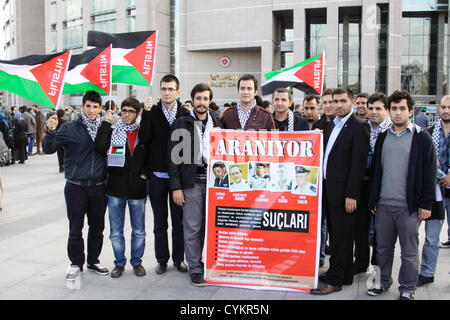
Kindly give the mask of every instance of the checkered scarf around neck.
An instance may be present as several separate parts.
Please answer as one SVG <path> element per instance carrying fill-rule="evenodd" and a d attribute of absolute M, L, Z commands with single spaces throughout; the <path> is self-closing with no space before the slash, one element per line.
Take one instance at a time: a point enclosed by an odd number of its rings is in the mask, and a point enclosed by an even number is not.
<path fill-rule="evenodd" d="M 253 100 L 251 105 L 250 106 L 250 107 L 246 114 L 239 102 L 237 105 L 238 116 L 241 127 L 241 129 L 245 129 L 245 127 L 250 117 L 251 113 L 253 109 L 256 105 L 256 100 Z"/>
<path fill-rule="evenodd" d="M 371 124 L 370 143 L 372 154 L 374 151 L 375 145 L 379 134 L 387 130 L 391 124 L 391 122 L 389 118 L 387 118 L 375 129 L 374 130 Z"/>
<path fill-rule="evenodd" d="M 200 126 L 195 123 L 194 122 L 194 127 L 196 131 L 199 140 L 197 141 L 201 141 L 200 146 L 200 153 L 203 157 L 204 162 L 207 163 L 207 161 L 209 157 L 209 133 L 212 128 L 213 130 L 214 124 L 211 115 L 207 114 L 207 122 L 206 127 L 204 133 L 202 130 L 203 123 L 200 124 Z M 193 110 L 190 113 L 191 117 L 196 121 L 200 121 Z"/>
<path fill-rule="evenodd" d="M 176 116 L 178 107 L 178 103 L 176 101 L 170 112 L 169 109 L 164 102 L 164 101 L 161 100 L 162 105 L 162 109 L 165 116 L 169 124 L 172 125 L 175 120 L 176 120 Z"/>
<path fill-rule="evenodd" d="M 100 126 L 100 116 L 98 115 L 96 119 L 97 120 L 91 120 L 83 113 L 85 112 L 81 112 L 80 114 L 82 122 L 87 129 L 89 134 L 94 142 L 95 139 L 97 134 L 98 129 Z"/>
<path fill-rule="evenodd" d="M 288 109 L 288 127 L 287 131 L 289 132 L 293 132 L 294 130 L 294 115 L 292 111 Z"/>
<path fill-rule="evenodd" d="M 126 152 L 127 132 L 131 132 L 135 131 L 139 129 L 139 124 L 138 120 L 133 123 L 128 125 L 119 120 L 112 128 L 113 128 L 111 139 L 111 147 L 119 147 L 123 150 L 122 154 L 112 154 L 111 149 L 108 152 L 107 160 L 108 166 L 113 167 L 123 167 L 125 163 L 126 159 Z"/>
<path fill-rule="evenodd" d="M 441 121 L 437 121 L 434 127 L 432 134 L 432 138 L 435 146 L 436 155 L 439 159 L 439 153 L 440 135 L 441 125 Z"/>

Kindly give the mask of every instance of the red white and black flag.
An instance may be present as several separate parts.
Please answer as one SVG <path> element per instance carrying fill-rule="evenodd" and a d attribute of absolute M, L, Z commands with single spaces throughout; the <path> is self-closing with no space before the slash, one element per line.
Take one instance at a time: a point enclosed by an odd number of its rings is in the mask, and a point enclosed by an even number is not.
<path fill-rule="evenodd" d="M 88 46 L 93 47 L 105 47 L 112 44 L 112 82 L 117 83 L 146 86 L 150 86 L 152 82 L 155 66 L 155 62 L 157 39 L 157 31 L 148 31 L 127 33 L 113 34 L 95 31 L 88 31 Z"/>

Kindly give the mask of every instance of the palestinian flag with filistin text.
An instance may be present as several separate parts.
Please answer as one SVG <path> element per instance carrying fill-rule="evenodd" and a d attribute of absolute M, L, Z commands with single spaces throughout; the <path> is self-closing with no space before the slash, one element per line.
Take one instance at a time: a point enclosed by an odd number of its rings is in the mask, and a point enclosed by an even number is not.
<path fill-rule="evenodd" d="M 325 59 L 323 54 L 319 54 L 291 67 L 280 70 L 267 73 L 264 75 L 267 81 L 262 86 L 262 95 L 272 95 L 276 89 L 281 88 L 294 87 L 302 91 L 306 94 L 312 94 L 321 95 L 323 88 L 324 66 Z"/>
<path fill-rule="evenodd" d="M 21 96 L 37 104 L 55 109 L 58 105 L 62 91 L 64 80 L 71 57 L 71 51 L 64 52 L 50 55 L 32 55 L 8 61 L 0 61 L 0 90 L 7 91 Z"/>
<path fill-rule="evenodd" d="M 111 91 L 111 45 L 105 48 L 96 48 L 86 51 L 81 54 L 72 56 L 68 71 L 65 80 L 63 94 L 77 94 L 92 90 L 98 92 L 99 94 L 110 95 Z"/>
<path fill-rule="evenodd" d="M 150 86 L 152 82 L 155 66 L 155 62 L 157 38 L 157 31 L 148 31 L 127 33 L 113 34 L 95 31 L 88 31 L 88 47 L 105 47 L 112 44 L 112 83 L 118 83 L 145 86 Z"/>

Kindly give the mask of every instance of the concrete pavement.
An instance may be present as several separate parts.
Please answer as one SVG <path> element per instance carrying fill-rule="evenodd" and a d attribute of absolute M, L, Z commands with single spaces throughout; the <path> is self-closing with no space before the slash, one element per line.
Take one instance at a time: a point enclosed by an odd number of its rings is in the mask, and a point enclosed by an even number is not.
<path fill-rule="evenodd" d="M 179 273 L 171 264 L 164 275 L 156 275 L 153 269 L 156 265 L 153 247 L 153 218 L 148 200 L 146 221 L 147 241 L 143 264 L 147 271 L 147 275 L 141 279 L 134 275 L 131 266 L 127 265 L 124 275 L 117 280 L 107 276 L 100 276 L 85 270 L 80 279 L 72 288 L 68 288 L 65 277 L 69 262 L 66 249 L 68 232 L 68 226 L 63 191 L 65 182 L 63 174 L 58 173 L 57 155 L 31 156 L 26 164 L 0 168 L 0 175 L 3 180 L 4 189 L 5 211 L 0 213 L 0 299 L 48 299 L 57 300 L 98 299 L 102 300 L 115 299 L 152 299 L 173 300 L 177 299 L 202 300 L 332 300 L 340 299 L 351 300 L 394 300 L 398 298 L 397 279 L 400 262 L 400 253 L 397 247 L 393 271 L 394 284 L 388 293 L 374 298 L 367 295 L 367 283 L 371 273 L 366 273 L 355 276 L 353 286 L 345 286 L 341 292 L 327 296 L 319 297 L 304 293 L 268 291 L 262 291 L 211 286 L 200 288 L 192 286 L 188 275 Z M 450 249 L 441 249 L 435 283 L 419 288 L 416 293 L 416 300 L 442 299 L 450 300 Z M 109 224 L 106 218 L 104 245 L 100 261 L 111 270 L 113 266 L 114 257 L 109 237 Z M 131 228 L 127 219 L 125 227 L 128 253 Z M 424 227 L 422 224 L 420 239 L 422 247 L 424 236 Z M 445 238 L 447 227 L 445 223 L 442 232 L 441 241 Z M 320 271 L 327 271 L 327 264 Z"/>

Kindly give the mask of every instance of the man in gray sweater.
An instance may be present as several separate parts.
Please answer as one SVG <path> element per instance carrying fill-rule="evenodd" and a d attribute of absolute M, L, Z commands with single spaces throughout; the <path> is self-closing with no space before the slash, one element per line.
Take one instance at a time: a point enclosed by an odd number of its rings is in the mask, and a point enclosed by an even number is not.
<path fill-rule="evenodd" d="M 432 204 L 435 200 L 436 166 L 436 160 L 433 141 L 430 135 L 424 130 L 410 122 L 414 102 L 409 92 L 396 90 L 388 99 L 388 109 L 393 123 L 388 130 L 379 135 L 375 148 L 369 206 L 375 217 L 375 226 L 377 241 L 377 260 L 381 274 L 381 283 L 368 291 L 369 296 L 377 296 L 389 289 L 392 283 L 391 277 L 395 245 L 398 236 L 400 241 L 401 253 L 401 266 L 398 277 L 400 296 L 400 300 L 413 300 L 419 274 L 418 233 L 420 221 L 430 217 Z"/>

